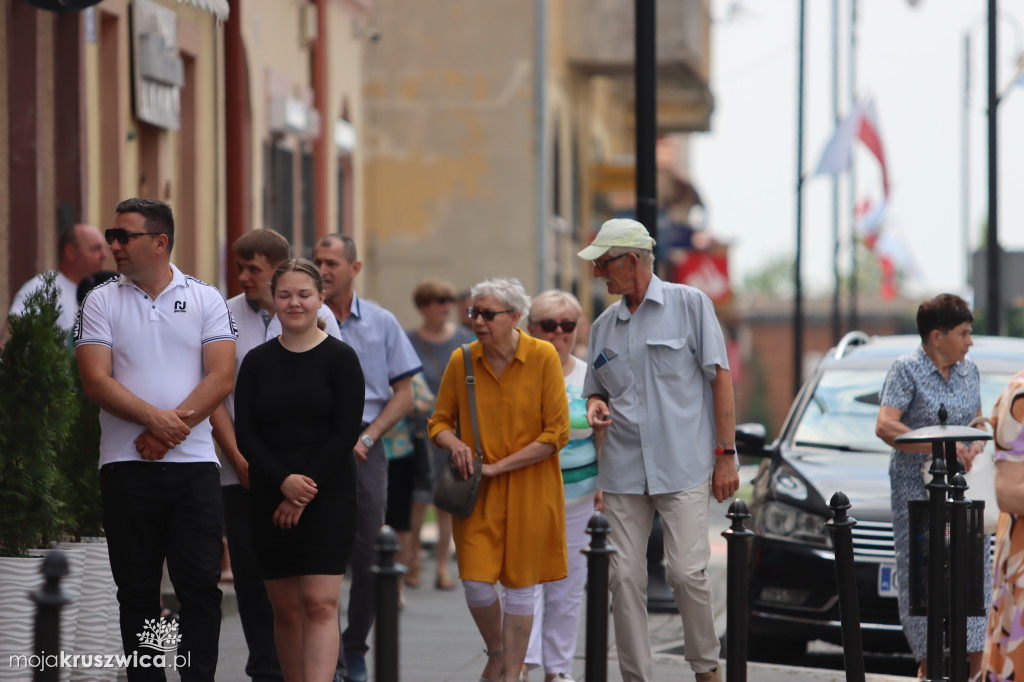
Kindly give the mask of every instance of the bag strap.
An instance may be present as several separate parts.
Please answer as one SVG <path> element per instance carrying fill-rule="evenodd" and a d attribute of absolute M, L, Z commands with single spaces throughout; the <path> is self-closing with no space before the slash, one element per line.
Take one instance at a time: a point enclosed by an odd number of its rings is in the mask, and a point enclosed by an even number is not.
<path fill-rule="evenodd" d="M 476 456 L 482 459 L 482 449 L 479 432 L 476 401 L 475 396 L 475 379 L 473 371 L 469 344 L 462 344 L 461 347 L 465 364 L 466 380 L 471 421 L 471 426 L 473 434 Z"/>

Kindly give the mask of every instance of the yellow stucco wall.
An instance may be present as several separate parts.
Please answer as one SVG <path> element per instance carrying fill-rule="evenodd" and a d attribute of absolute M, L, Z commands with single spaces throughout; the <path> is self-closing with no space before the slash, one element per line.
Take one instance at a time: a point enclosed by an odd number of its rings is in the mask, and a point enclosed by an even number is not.
<path fill-rule="evenodd" d="M 413 288 L 423 277 L 441 277 L 462 288 L 491 276 L 517 276 L 530 288 L 536 276 L 533 50 L 534 22 L 532 3 L 449 0 L 428 3 L 406 2 L 378 3 L 373 15 L 381 40 L 366 49 L 367 154 L 366 159 L 366 234 L 362 246 L 364 293 L 392 310 L 407 327 L 419 321 L 410 297 Z"/>
<path fill-rule="evenodd" d="M 263 206 L 265 165 L 264 146 L 271 138 L 268 110 L 272 94 L 308 100 L 309 107 L 314 107 L 313 90 L 312 51 L 306 30 L 309 14 L 316 15 L 316 4 L 302 0 L 255 0 L 244 5 L 241 30 L 248 64 L 250 100 L 252 112 L 252 162 L 251 192 L 253 227 L 277 227 L 266 223 Z M 327 4 L 326 20 L 323 25 L 316 21 L 316 34 L 325 41 L 328 52 L 327 111 L 321 122 L 321 134 L 328 140 L 330 152 L 321 171 L 328 174 L 328 210 L 324 221 L 329 232 L 334 232 L 338 223 L 338 201 L 335 191 L 337 160 L 334 145 L 334 121 L 341 116 L 344 100 L 348 102 L 349 119 L 359 131 L 362 115 L 362 58 L 363 40 L 353 27 L 362 11 L 357 5 L 343 0 L 334 0 Z M 353 159 L 355 188 L 353 210 L 356 227 L 361 225 L 362 198 L 361 148 L 358 144 Z M 300 140 L 297 136 L 287 135 L 280 138 L 280 144 L 297 153 L 305 148 L 312 150 L 314 140 Z M 294 224 L 295 235 L 301 231 L 301 225 Z"/>
<path fill-rule="evenodd" d="M 365 150 L 365 123 L 363 95 L 363 79 L 364 49 L 373 49 L 375 44 L 369 37 L 367 19 L 349 2 L 331 2 L 328 8 L 329 23 L 326 28 L 331 76 L 329 80 L 328 113 L 323 125 L 332 150 L 327 162 L 330 181 L 329 215 L 326 223 L 328 232 L 337 232 L 339 204 L 335 186 L 338 158 L 334 151 L 334 122 L 342 116 L 343 103 L 347 101 L 349 121 L 356 130 L 356 147 L 351 156 L 353 189 L 352 196 L 353 238 L 359 243 L 363 241 L 365 204 L 363 200 L 365 188 L 364 160 Z"/>

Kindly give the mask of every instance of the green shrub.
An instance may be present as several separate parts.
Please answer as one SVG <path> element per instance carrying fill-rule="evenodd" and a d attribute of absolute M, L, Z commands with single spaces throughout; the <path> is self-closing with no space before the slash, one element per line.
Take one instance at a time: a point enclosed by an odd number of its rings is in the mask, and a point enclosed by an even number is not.
<path fill-rule="evenodd" d="M 40 546 L 44 540 L 55 538 L 62 528 L 62 503 L 59 498 L 60 476 L 58 469 L 58 454 L 65 445 L 78 407 L 72 391 L 71 359 L 67 347 L 67 332 L 58 325 L 60 309 L 58 289 L 54 282 L 55 275 L 45 276 L 44 286 L 27 297 L 24 314 L 9 317 L 10 339 L 0 351 L 0 556 L 23 556 L 29 548 Z"/>
<path fill-rule="evenodd" d="M 65 532 L 76 540 L 83 538 L 102 535 L 102 503 L 98 465 L 100 436 L 99 407 L 83 393 L 77 362 L 73 361 L 74 395 L 77 406 L 77 415 L 70 428 L 70 436 L 61 452 L 59 460 L 62 479 L 60 498 L 65 504 Z"/>

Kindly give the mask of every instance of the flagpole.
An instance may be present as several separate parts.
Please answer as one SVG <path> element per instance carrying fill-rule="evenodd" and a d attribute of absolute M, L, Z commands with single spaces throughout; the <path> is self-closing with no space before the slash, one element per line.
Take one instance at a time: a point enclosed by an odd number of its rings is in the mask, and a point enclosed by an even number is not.
<path fill-rule="evenodd" d="M 962 227 L 962 245 L 965 261 L 964 279 L 967 286 L 971 283 L 970 271 L 971 265 L 970 238 L 970 134 L 969 127 L 970 123 L 971 57 L 971 44 L 970 32 L 965 32 L 964 37 L 964 58 L 963 67 L 964 71 L 963 90 L 961 155 L 962 159 L 961 167 L 962 183 L 961 216 Z"/>
<path fill-rule="evenodd" d="M 833 343 L 838 343 L 841 337 L 840 300 L 840 280 L 839 257 L 840 253 L 839 194 L 840 177 L 838 173 L 832 177 L 832 211 L 833 233 L 833 273 L 834 283 L 832 301 L 832 323 Z M 839 0 L 833 0 L 832 7 L 832 108 L 834 123 L 838 129 L 840 121 L 839 109 Z"/>
<path fill-rule="evenodd" d="M 858 282 L 858 238 L 855 213 L 856 207 L 856 165 L 854 156 L 851 152 L 848 190 L 849 194 L 850 228 L 850 274 L 849 329 L 853 330 L 858 329 L 859 324 L 857 304 Z M 848 64 L 849 72 L 848 82 L 850 104 L 851 108 L 856 105 L 856 44 L 857 0 L 850 0 L 850 35 Z"/>
<path fill-rule="evenodd" d="M 802 384 L 803 340 L 803 299 L 801 270 L 802 250 L 803 170 L 804 104 L 805 21 L 805 0 L 799 0 L 799 14 L 797 108 L 796 188 L 796 236 L 794 271 L 793 354 L 794 397 L 798 394 Z"/>

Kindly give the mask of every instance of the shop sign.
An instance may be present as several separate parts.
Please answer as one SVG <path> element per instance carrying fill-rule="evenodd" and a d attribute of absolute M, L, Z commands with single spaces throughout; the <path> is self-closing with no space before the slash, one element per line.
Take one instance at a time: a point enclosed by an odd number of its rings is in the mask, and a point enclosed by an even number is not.
<path fill-rule="evenodd" d="M 676 265 L 674 281 L 696 287 L 702 291 L 717 305 L 722 305 L 728 303 L 732 294 L 729 282 L 727 250 L 722 249 L 713 251 L 706 251 L 694 250 L 687 251 L 685 259 Z"/>
<path fill-rule="evenodd" d="M 180 90 L 184 83 L 184 65 L 178 51 L 177 30 L 177 15 L 172 11 L 149 0 L 134 0 L 132 19 L 133 78 L 134 112 L 137 119 L 158 127 L 175 130 L 180 129 Z"/>

